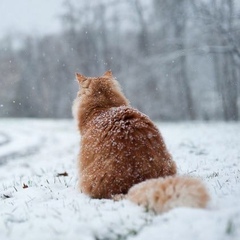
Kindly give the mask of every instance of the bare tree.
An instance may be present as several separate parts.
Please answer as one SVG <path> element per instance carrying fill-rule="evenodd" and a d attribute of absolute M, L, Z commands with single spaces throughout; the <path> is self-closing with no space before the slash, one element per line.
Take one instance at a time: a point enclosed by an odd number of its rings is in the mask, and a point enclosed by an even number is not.
<path fill-rule="evenodd" d="M 78 71 L 86 75 L 98 76 L 111 67 L 123 87 L 126 94 L 133 105 L 157 120 L 216 119 L 239 120 L 240 78 L 240 34 L 239 30 L 240 6 L 233 0 L 192 1 L 186 0 L 155 0 L 145 1 L 141 0 L 81 1 L 63 0 L 63 14 L 59 16 L 63 27 L 61 33 L 40 37 L 26 36 L 24 41 L 14 48 L 14 36 L 8 37 L 8 40 L 0 40 L 0 67 L 1 71 L 0 92 L 0 105 L 5 107 L 0 107 L 0 116 L 52 117 L 57 118 L 71 116 L 71 103 L 75 96 L 77 89 L 77 85 L 74 81 L 74 73 Z"/>
<path fill-rule="evenodd" d="M 204 25 L 208 27 L 209 34 L 208 39 L 209 43 L 213 42 L 213 44 L 227 49 L 223 52 L 216 52 L 215 50 L 214 57 L 215 72 L 216 80 L 216 84 L 218 92 L 221 97 L 222 101 L 223 115 L 225 120 L 239 120 L 238 105 L 238 90 L 240 82 L 239 78 L 240 56 L 240 51 L 239 32 L 235 23 L 239 21 L 239 13 L 236 12 L 235 1 L 233 0 L 226 1 L 222 0 L 215 0 L 210 3 L 202 2 L 195 5 L 195 9 L 200 12 L 200 16 L 204 24 Z"/>

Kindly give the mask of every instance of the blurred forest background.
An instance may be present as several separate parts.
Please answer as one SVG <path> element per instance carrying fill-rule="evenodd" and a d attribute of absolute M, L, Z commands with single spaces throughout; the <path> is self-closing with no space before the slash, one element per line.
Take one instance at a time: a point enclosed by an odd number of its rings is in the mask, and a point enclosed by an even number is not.
<path fill-rule="evenodd" d="M 75 2 L 64 0 L 62 6 L 63 12 L 58 14 L 62 28 L 60 32 L 46 35 L 41 37 L 29 34 L 20 37 L 16 34 L 10 33 L 0 40 L 0 117 L 71 118 L 71 105 L 79 86 L 74 82 L 76 71 L 88 76 L 99 76 L 110 68 L 121 84 L 124 92 L 130 100 L 132 105 L 156 120 L 172 121 L 179 120 L 217 120 L 234 121 L 240 119 L 240 2 L 236 0 L 104 0 L 93 1 L 88 0 Z"/>

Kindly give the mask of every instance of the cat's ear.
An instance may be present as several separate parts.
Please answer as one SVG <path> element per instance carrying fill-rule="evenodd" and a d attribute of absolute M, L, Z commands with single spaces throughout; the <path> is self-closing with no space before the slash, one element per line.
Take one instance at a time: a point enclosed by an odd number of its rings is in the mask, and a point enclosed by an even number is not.
<path fill-rule="evenodd" d="M 86 81 L 86 77 L 83 75 L 79 73 L 74 74 L 76 75 L 76 77 L 77 81 L 81 84 L 85 79 Z"/>
<path fill-rule="evenodd" d="M 103 78 L 104 77 L 112 78 L 113 77 L 112 72 L 113 71 L 109 70 L 107 71 L 103 74 Z"/>

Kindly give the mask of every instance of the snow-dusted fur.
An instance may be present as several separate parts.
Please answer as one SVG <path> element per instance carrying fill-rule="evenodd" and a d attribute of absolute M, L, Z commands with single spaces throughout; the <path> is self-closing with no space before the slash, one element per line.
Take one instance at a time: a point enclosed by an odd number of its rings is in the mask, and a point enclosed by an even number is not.
<path fill-rule="evenodd" d="M 79 164 L 80 186 L 81 191 L 94 198 L 112 198 L 119 194 L 127 194 L 126 197 L 132 201 L 150 208 L 157 212 L 164 211 L 176 206 L 203 207 L 207 204 L 207 193 L 204 187 L 200 181 L 193 179 L 177 177 L 163 179 L 166 177 L 176 175 L 176 165 L 166 147 L 163 139 L 158 129 L 148 117 L 130 106 L 128 101 L 121 91 L 117 81 L 113 77 L 110 70 L 100 77 L 86 77 L 80 74 L 75 75 L 80 85 L 80 89 L 73 105 L 73 113 L 74 117 L 77 121 L 81 136 L 81 142 L 79 158 Z"/>

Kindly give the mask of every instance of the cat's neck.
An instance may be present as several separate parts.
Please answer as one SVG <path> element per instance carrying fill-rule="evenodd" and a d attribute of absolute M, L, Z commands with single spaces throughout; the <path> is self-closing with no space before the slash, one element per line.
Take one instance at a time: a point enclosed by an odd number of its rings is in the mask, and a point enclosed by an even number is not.
<path fill-rule="evenodd" d="M 100 97 L 96 96 L 87 97 L 83 100 L 85 101 L 80 101 L 78 112 L 79 127 L 81 134 L 83 131 L 83 129 L 87 128 L 89 122 L 90 123 L 94 117 L 96 117 L 103 112 L 108 110 L 114 107 L 129 106 L 129 102 L 126 97 L 122 94 L 120 90 L 116 89 L 115 89 L 111 91 L 113 92 L 106 92 L 104 96 L 103 93 Z"/>
<path fill-rule="evenodd" d="M 88 125 L 92 123 L 90 122 L 95 118 L 97 117 L 104 112 L 105 112 L 112 108 L 113 107 L 117 107 L 126 106 L 129 104 L 125 103 L 119 106 L 110 106 L 106 107 L 94 106 L 85 105 L 80 106 L 80 108 L 78 114 L 78 118 L 79 122 L 78 123 L 78 127 L 82 135 L 84 133 L 87 128 L 88 130 Z"/>

